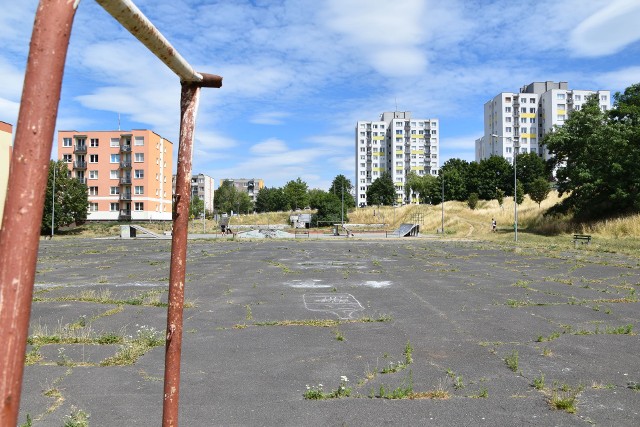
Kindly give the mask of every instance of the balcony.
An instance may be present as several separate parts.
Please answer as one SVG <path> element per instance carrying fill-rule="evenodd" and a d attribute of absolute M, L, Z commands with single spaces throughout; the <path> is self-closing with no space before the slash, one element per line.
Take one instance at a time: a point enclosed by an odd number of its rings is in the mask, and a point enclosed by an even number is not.
<path fill-rule="evenodd" d="M 120 147 L 120 151 L 123 152 L 128 153 L 126 152 L 131 152 L 131 145 L 121 145 Z"/>
<path fill-rule="evenodd" d="M 75 146 L 74 144 L 74 153 L 85 153 L 87 152 L 87 148 L 85 144 L 79 145 L 80 144 L 76 144 Z"/>
<path fill-rule="evenodd" d="M 84 161 L 74 161 L 74 163 L 73 164 L 75 169 L 86 169 L 86 162 Z"/>
<path fill-rule="evenodd" d="M 77 177 L 76 179 L 82 184 L 86 184 L 86 178 L 82 177 Z"/>
<path fill-rule="evenodd" d="M 125 185 L 131 185 L 132 182 L 131 177 L 123 177 L 121 178 L 120 179 L 120 184 Z"/>
<path fill-rule="evenodd" d="M 131 220 L 131 210 L 120 210 L 119 217 L 118 219 L 121 220 Z"/>
<path fill-rule="evenodd" d="M 132 194 L 129 192 L 124 193 L 120 194 L 119 199 L 124 201 L 128 201 L 132 200 Z"/>
<path fill-rule="evenodd" d="M 124 162 L 120 162 L 120 168 L 126 169 L 130 169 L 131 167 L 131 163 L 130 161 L 126 161 Z"/>

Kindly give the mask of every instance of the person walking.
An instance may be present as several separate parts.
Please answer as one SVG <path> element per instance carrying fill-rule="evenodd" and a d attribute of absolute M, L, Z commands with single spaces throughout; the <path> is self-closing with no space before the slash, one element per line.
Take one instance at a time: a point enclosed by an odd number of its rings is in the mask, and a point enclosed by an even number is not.
<path fill-rule="evenodd" d="M 493 218 L 492 217 L 492 222 L 491 224 L 492 228 L 492 232 L 496 232 L 497 228 L 497 223 L 495 219 Z"/>

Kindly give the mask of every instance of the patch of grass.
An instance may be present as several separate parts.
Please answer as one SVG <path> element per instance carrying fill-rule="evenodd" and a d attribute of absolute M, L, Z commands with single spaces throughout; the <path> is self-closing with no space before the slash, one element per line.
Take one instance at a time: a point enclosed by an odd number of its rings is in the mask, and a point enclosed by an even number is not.
<path fill-rule="evenodd" d="M 247 320 L 251 320 L 253 319 L 252 312 L 251 308 L 249 304 L 247 304 L 246 306 L 245 304 L 246 312 L 245 319 Z"/>
<path fill-rule="evenodd" d="M 338 341 L 343 341 L 345 340 L 344 336 L 341 331 L 337 328 L 334 331 L 335 339 Z"/>
<path fill-rule="evenodd" d="M 403 353 L 405 356 L 405 364 L 408 365 L 412 363 L 413 363 L 412 352 L 413 352 L 413 348 L 411 345 L 409 340 L 408 340 Z"/>
<path fill-rule="evenodd" d="M 481 387 L 476 394 L 468 396 L 471 398 L 487 398 L 488 396 L 488 389 L 485 387 Z"/>
<path fill-rule="evenodd" d="M 552 341 L 560 337 L 561 335 L 561 333 L 557 331 L 556 331 L 552 333 L 547 337 L 545 337 L 541 335 L 535 340 L 538 342 L 547 342 Z"/>
<path fill-rule="evenodd" d="M 89 427 L 89 420 L 90 414 L 73 406 L 71 408 L 71 413 L 65 417 L 64 427 Z"/>
<path fill-rule="evenodd" d="M 564 383 L 561 387 L 555 382 L 549 398 L 549 402 L 552 408 L 565 411 L 565 412 L 573 414 L 577 412 L 577 398 L 584 388 L 580 386 L 573 388 Z"/>
<path fill-rule="evenodd" d="M 640 392 L 640 382 L 631 381 L 627 383 L 628 388 L 629 388 L 637 392 Z"/>
<path fill-rule="evenodd" d="M 545 377 L 543 373 L 541 372 L 540 371 L 540 376 L 533 379 L 533 384 L 532 382 L 533 387 L 537 389 L 538 390 L 543 390 L 545 385 Z"/>
<path fill-rule="evenodd" d="M 162 346 L 165 342 L 162 332 L 156 330 L 155 328 L 147 326 L 141 326 L 137 331 L 135 339 L 132 337 L 124 341 L 117 354 L 100 362 L 100 366 L 115 366 L 130 365 L 136 362 L 138 358 L 145 354 L 149 350 L 154 347 Z"/>
<path fill-rule="evenodd" d="M 346 376 L 341 376 L 340 384 L 337 389 L 335 389 L 330 392 L 324 392 L 323 385 L 318 383 L 318 386 L 312 386 L 306 385 L 306 389 L 304 393 L 303 392 L 303 397 L 308 400 L 320 400 L 337 398 L 348 397 L 352 394 L 352 389 L 346 385 L 349 381 Z"/>
<path fill-rule="evenodd" d="M 513 350 L 510 354 L 506 356 L 504 360 L 506 364 L 513 372 L 517 372 L 518 370 L 518 363 L 519 357 L 518 352 L 517 350 Z"/>

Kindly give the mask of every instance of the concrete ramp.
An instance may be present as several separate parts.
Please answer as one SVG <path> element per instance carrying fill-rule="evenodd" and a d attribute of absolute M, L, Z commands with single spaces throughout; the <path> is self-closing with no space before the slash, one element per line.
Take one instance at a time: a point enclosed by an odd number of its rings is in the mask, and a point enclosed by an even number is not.
<path fill-rule="evenodd" d="M 393 236 L 402 237 L 414 236 L 418 236 L 419 232 L 419 224 L 403 223 L 405 224 L 401 224 L 399 228 L 389 235 Z"/>
<path fill-rule="evenodd" d="M 130 238 L 134 237 L 145 238 L 165 238 L 165 236 L 155 233 L 145 228 L 138 225 L 132 225 L 125 226 L 121 226 L 121 238 Z M 126 230 L 124 230 L 124 237 L 122 227 L 129 227 L 129 233 L 127 237 Z"/>

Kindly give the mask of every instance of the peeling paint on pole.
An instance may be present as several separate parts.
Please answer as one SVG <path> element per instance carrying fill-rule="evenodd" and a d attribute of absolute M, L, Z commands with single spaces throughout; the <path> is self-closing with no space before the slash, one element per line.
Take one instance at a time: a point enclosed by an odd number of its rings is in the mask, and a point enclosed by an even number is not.
<path fill-rule="evenodd" d="M 41 225 L 50 157 L 68 45 L 77 3 L 66 0 L 42 0 L 37 9 L 31 41 L 14 143 L 14 154 L 11 161 L 7 195 L 0 237 L 0 329 L 0 338 L 3 348 L 0 354 L 0 426 L 17 425 L 26 346 Z"/>
<path fill-rule="evenodd" d="M 181 348 L 183 327 L 184 285 L 186 270 L 187 239 L 191 190 L 192 159 L 195 124 L 200 91 L 200 87 L 196 84 L 183 82 L 181 96 L 181 115 L 176 184 L 176 190 L 173 222 L 172 245 L 167 320 L 167 337 L 165 359 L 163 416 L 163 427 L 178 426 L 179 393 L 180 377 Z"/>

